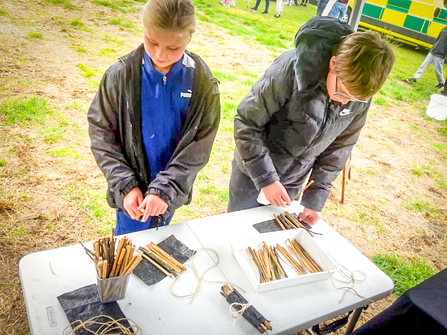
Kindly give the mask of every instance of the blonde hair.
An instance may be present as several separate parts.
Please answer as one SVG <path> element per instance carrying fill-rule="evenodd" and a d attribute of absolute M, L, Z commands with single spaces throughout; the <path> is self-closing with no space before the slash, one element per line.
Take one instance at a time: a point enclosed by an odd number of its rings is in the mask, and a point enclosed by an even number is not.
<path fill-rule="evenodd" d="M 143 25 L 148 28 L 153 28 L 159 30 L 169 30 L 184 33 L 188 33 L 190 38 L 195 30 L 196 24 L 195 8 L 191 0 L 150 0 L 143 6 Z"/>
<path fill-rule="evenodd" d="M 395 58 L 390 42 L 381 37 L 377 32 L 368 31 L 364 32 L 357 32 L 345 37 L 336 53 L 336 60 L 335 73 L 352 96 L 359 99 L 366 99 L 371 97 L 380 90 L 392 68 Z"/>

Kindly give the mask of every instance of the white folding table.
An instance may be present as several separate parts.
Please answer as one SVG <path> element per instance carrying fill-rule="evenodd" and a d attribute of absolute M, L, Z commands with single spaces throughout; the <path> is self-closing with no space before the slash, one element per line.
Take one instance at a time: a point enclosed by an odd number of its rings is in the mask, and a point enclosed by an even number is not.
<path fill-rule="evenodd" d="M 241 317 L 233 324 L 228 304 L 220 294 L 220 289 L 224 282 L 229 282 L 242 288 L 246 292 L 240 292 L 254 307 L 270 321 L 273 328 L 272 334 L 293 334 L 352 310 L 357 310 L 357 318 L 362 308 L 371 302 L 348 291 L 339 303 L 345 291 L 335 289 L 329 279 L 263 292 L 256 292 L 231 252 L 230 240 L 235 237 L 259 235 L 253 224 L 271 219 L 274 213 L 282 213 L 284 209 L 271 206 L 258 208 L 215 216 L 172 225 L 130 234 L 127 236 L 138 246 L 145 245 L 151 242 L 158 243 L 172 234 L 191 249 L 211 248 L 218 253 L 220 260 L 218 266 L 208 271 L 204 278 L 209 282 L 203 282 L 192 303 L 190 298 L 177 298 L 170 291 L 173 279 L 167 278 L 156 284 L 148 286 L 135 275 L 131 275 L 125 298 L 117 302 L 125 316 L 138 324 L 145 334 L 258 334 L 257 330 Z M 32 334 L 60 334 L 69 323 L 58 301 L 57 296 L 97 282 L 93 263 L 85 254 L 83 247 L 79 244 L 30 254 L 22 258 L 19 265 L 19 270 L 29 323 Z M 313 236 L 322 249 L 347 268 L 364 272 L 368 278 L 364 281 L 355 283 L 354 289 L 363 296 L 376 302 L 392 293 L 393 285 L 391 279 L 326 223 L 322 220 L 314 226 L 312 230 L 324 234 Z M 197 281 L 189 267 L 172 286 L 173 292 L 178 295 L 190 294 L 195 290 Z M 215 263 L 215 257 L 211 251 L 203 250 L 192 256 L 199 275 Z M 295 202 L 287 211 L 298 213 L 302 207 Z M 91 249 L 91 243 L 84 244 Z M 192 264 L 190 259 L 186 264 Z"/>

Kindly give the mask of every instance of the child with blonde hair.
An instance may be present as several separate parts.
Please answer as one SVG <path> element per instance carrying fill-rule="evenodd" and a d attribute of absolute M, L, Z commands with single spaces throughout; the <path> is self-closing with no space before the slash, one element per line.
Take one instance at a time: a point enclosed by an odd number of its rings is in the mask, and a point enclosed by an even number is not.
<path fill-rule="evenodd" d="M 169 224 L 175 210 L 191 201 L 192 187 L 197 174 L 207 163 L 220 121 L 220 98 L 217 79 L 213 76 L 208 66 L 198 55 L 186 50 L 196 27 L 195 8 L 190 0 L 148 0 L 143 9 L 143 43 L 109 68 L 103 77 L 99 88 L 88 112 L 89 131 L 92 152 L 108 183 L 107 200 L 110 206 L 117 209 L 116 235 L 118 235 Z"/>

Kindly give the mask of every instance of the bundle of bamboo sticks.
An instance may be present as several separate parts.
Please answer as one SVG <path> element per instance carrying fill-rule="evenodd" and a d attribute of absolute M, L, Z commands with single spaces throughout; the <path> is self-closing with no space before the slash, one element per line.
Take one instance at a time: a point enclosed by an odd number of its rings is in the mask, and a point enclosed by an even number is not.
<path fill-rule="evenodd" d="M 276 247 L 267 245 L 264 240 L 259 251 L 250 247 L 246 248 L 249 255 L 260 275 L 260 282 L 263 283 L 281 279 L 288 277 L 281 263 L 284 260 L 279 256 L 278 252 L 282 254 L 290 265 L 294 268 L 299 275 L 304 275 L 310 273 L 314 273 L 323 271 L 321 268 L 296 240 L 291 241 L 287 239 L 288 244 L 286 243 L 291 252 L 277 243 Z"/>
<path fill-rule="evenodd" d="M 281 265 L 277 251 L 275 247 L 271 246 L 269 247 L 263 240 L 263 244 L 259 251 L 250 247 L 247 248 L 248 253 L 256 268 L 257 268 L 260 275 L 260 283 L 268 282 L 286 277 L 287 279 L 287 275 Z"/>
<path fill-rule="evenodd" d="M 272 330 L 272 327 L 267 319 L 260 314 L 253 305 L 249 305 L 241 314 L 251 324 L 258 329 L 260 333 L 265 333 L 269 330 Z M 242 306 L 248 304 L 248 301 L 235 289 L 228 283 L 222 286 L 220 293 L 226 300 L 232 306 L 239 312 L 243 307 Z"/>
<path fill-rule="evenodd" d="M 131 273 L 141 260 L 143 258 L 139 255 L 134 255 L 136 247 L 126 235 L 118 241 L 118 246 L 116 247 L 117 240 L 114 234 L 114 230 L 112 230 L 112 236 L 99 239 L 93 243 L 93 252 L 83 246 L 86 252 L 94 262 L 97 270 L 98 278 L 103 279 L 121 276 L 125 276 Z"/>
<path fill-rule="evenodd" d="M 285 211 L 285 212 L 278 215 L 273 214 L 274 217 L 277 222 L 282 229 L 283 230 L 293 229 L 300 228 L 305 228 L 296 218 L 292 216 L 289 212 Z"/>
<path fill-rule="evenodd" d="M 152 242 L 151 242 L 145 246 L 141 247 L 136 251 L 141 257 L 145 259 L 153 265 L 167 276 L 171 277 L 172 276 L 177 277 L 181 272 L 186 270 L 186 267 L 172 256 L 158 246 Z"/>
<path fill-rule="evenodd" d="M 289 213 L 289 212 L 285 211 L 285 212 L 278 215 L 273 214 L 274 218 L 281 228 L 283 230 L 302 228 L 307 231 L 310 235 L 312 237 L 314 237 L 314 234 L 321 235 L 321 233 L 317 233 L 313 231 L 312 231 L 306 227 L 296 218 Z"/>

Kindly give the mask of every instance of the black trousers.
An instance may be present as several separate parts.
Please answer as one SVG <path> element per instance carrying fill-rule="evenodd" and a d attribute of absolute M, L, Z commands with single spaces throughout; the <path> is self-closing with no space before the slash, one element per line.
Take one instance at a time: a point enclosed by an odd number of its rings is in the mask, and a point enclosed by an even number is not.
<path fill-rule="evenodd" d="M 233 159 L 232 166 L 232 171 L 230 179 L 229 192 L 229 204 L 228 202 L 227 212 L 232 212 L 252 208 L 264 206 L 257 202 L 257 198 L 260 192 L 256 187 L 250 177 L 244 174 L 239 168 Z M 300 188 L 289 188 L 285 187 L 291 199 L 297 194 Z"/>

